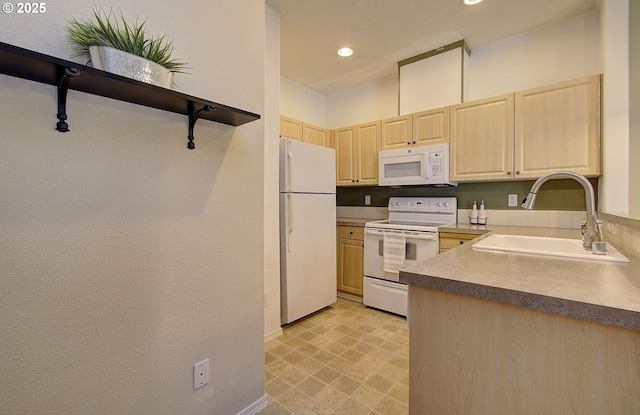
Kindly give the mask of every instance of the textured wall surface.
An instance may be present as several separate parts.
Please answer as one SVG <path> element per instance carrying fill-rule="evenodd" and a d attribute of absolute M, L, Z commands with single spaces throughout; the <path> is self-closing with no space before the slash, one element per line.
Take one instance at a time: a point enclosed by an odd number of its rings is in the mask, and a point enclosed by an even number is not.
<path fill-rule="evenodd" d="M 234 414 L 263 399 L 263 238 L 263 208 L 263 120 L 235 128 L 201 120 L 195 127 L 196 151 L 186 150 L 187 120 L 184 116 L 71 91 L 68 98 L 69 133 L 55 132 L 56 88 L 0 74 L 0 414 Z M 264 3 L 260 1 L 158 2 L 101 2 L 102 7 L 147 20 L 150 29 L 175 39 L 175 54 L 190 64 L 192 73 L 175 77 L 181 92 L 262 114 L 264 105 Z M 90 14 L 93 2 L 73 0 L 50 3 L 44 15 L 2 14 L 0 41 L 70 60 L 70 49 L 64 40 L 63 24 L 70 16 L 81 18 Z M 210 385 L 192 391 L 192 365 L 206 358 L 210 360 Z"/>

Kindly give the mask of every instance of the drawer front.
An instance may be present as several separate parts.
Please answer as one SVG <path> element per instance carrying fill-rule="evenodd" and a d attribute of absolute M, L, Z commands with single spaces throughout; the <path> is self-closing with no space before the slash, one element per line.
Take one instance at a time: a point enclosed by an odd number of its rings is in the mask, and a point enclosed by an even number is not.
<path fill-rule="evenodd" d="M 364 240 L 364 227 L 350 226 L 339 226 L 338 234 L 340 238 L 347 238 L 360 240 Z"/>
<path fill-rule="evenodd" d="M 451 249 L 463 244 L 463 243 L 467 241 L 467 239 L 449 238 L 440 238 L 440 250 L 447 249 Z"/>
<path fill-rule="evenodd" d="M 440 246 L 439 253 L 445 252 L 445 251 L 456 247 L 470 240 L 476 239 L 479 235 L 467 234 L 446 234 L 440 233 Z"/>

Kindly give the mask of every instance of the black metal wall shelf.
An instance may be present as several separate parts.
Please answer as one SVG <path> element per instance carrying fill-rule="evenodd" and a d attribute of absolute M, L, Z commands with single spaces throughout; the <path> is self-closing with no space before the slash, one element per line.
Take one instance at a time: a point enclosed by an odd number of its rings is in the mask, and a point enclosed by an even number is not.
<path fill-rule="evenodd" d="M 63 132 L 70 131 L 66 122 L 66 97 L 69 89 L 83 92 L 163 110 L 188 116 L 188 149 L 195 149 L 193 130 L 197 119 L 204 119 L 229 125 L 236 126 L 260 119 L 260 115 L 191 96 L 172 90 L 145 83 L 79 64 L 0 42 L 0 73 L 29 80 L 56 86 L 58 90 L 58 119 L 56 130 Z"/>

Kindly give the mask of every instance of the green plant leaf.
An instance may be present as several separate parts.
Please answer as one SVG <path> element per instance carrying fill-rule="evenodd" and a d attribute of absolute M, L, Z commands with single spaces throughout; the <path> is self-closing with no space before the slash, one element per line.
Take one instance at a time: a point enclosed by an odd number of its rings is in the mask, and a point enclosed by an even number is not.
<path fill-rule="evenodd" d="M 172 72 L 185 73 L 188 68 L 186 64 L 178 59 L 172 58 L 174 42 L 167 40 L 166 34 L 161 36 L 149 35 L 145 26 L 148 21 L 128 23 L 121 12 L 119 17 L 114 15 L 113 10 L 106 14 L 101 8 L 94 8 L 92 18 L 85 21 L 80 21 L 74 18 L 67 22 L 65 29 L 67 33 L 67 39 L 73 46 L 73 56 L 83 56 L 90 59 L 89 46 L 106 46 L 121 50 L 147 59 L 163 66 Z"/>

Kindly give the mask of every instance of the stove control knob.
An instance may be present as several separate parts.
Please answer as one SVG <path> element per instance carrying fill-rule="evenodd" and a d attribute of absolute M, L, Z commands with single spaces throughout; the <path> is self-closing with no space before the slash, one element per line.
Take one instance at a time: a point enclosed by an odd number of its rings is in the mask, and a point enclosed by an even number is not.
<path fill-rule="evenodd" d="M 445 207 L 449 207 L 450 206 L 449 202 L 445 202 L 444 205 Z"/>
<path fill-rule="evenodd" d="M 443 205 L 443 203 L 442 202 L 438 202 L 437 205 L 438 207 L 442 207 Z"/>

